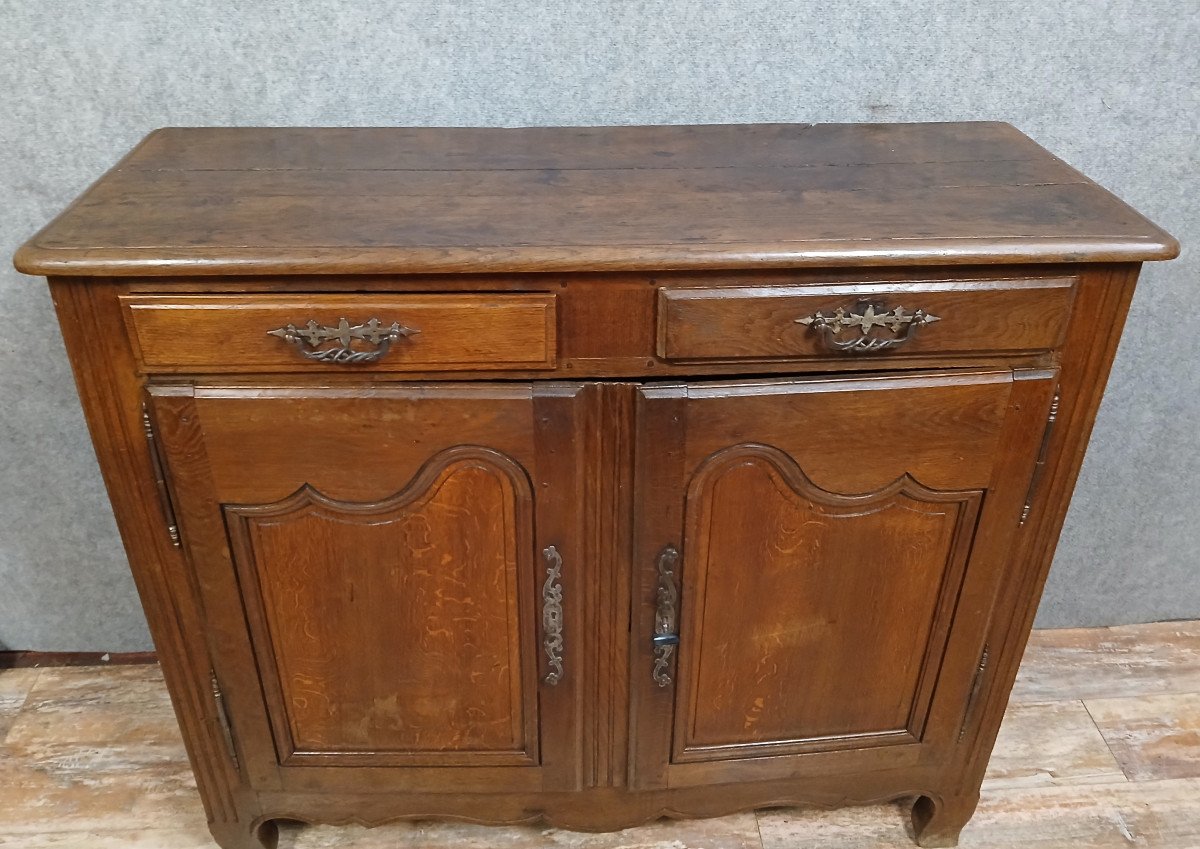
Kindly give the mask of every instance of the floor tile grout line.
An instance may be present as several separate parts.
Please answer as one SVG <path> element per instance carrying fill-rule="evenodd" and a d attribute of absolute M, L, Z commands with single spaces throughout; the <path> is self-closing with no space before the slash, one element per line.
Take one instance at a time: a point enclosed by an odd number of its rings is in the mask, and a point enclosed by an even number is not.
<path fill-rule="evenodd" d="M 13 721 L 4 728 L 4 732 L 0 739 L 0 745 L 6 744 L 13 728 L 22 714 L 24 713 L 29 702 L 30 697 L 42 675 L 42 669 L 38 668 L 33 668 L 34 674 L 30 683 L 26 687 L 23 695 L 17 708 L 13 713 Z"/>
<path fill-rule="evenodd" d="M 1107 696 L 1097 695 L 1065 695 L 1061 698 L 1049 698 L 1043 697 L 1028 701 L 1017 698 L 1010 699 L 1009 706 L 1024 706 L 1075 701 L 1091 702 L 1111 700 L 1151 698 L 1161 696 L 1179 696 L 1200 695 L 1200 691 L 1189 688 L 1180 690 L 1166 689 Z"/>
<path fill-rule="evenodd" d="M 1010 701 L 1008 708 L 1015 707 L 1019 709 L 1050 706 L 1055 705 L 1063 705 L 1083 702 L 1083 698 L 1068 695 L 1061 698 L 1043 698 L 1032 701 Z M 1140 694 L 1137 698 L 1141 698 Z"/>
<path fill-rule="evenodd" d="M 1114 750 L 1108 738 L 1096 720 L 1092 712 L 1085 699 L 1079 700 L 1093 725 L 1103 741 L 1107 750 L 1113 758 L 1125 779 L 1129 783 L 1133 783 L 1137 780 L 1131 777 L 1125 766 Z M 1133 698 L 1140 698 L 1140 696 L 1134 696 Z"/>
<path fill-rule="evenodd" d="M 1156 690 L 1120 695 L 1087 697 L 1069 700 L 1076 700 L 1085 702 L 1135 700 L 1150 699 L 1160 697 L 1174 697 L 1193 696 L 1200 697 L 1200 690 L 1190 688 L 1181 690 Z"/>
<path fill-rule="evenodd" d="M 762 833 L 761 815 L 762 811 L 760 810 L 754 810 L 753 812 L 758 840 L 759 849 L 765 849 L 765 842 Z"/>

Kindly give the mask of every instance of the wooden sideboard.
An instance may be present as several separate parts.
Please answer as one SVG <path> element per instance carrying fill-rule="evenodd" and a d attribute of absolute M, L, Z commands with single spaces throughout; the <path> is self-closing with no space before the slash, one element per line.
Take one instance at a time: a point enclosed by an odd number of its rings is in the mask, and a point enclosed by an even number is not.
<path fill-rule="evenodd" d="M 217 843 L 229 849 L 272 843 L 275 819 L 338 823 L 440 817 L 606 831 L 661 817 L 708 816 L 773 805 L 911 801 L 915 839 L 923 846 L 951 846 L 973 811 L 1142 261 L 1175 257 L 1174 239 L 1005 123 L 503 129 L 165 129 L 152 134 L 16 255 L 19 270 L 48 277 L 92 436 Z"/>

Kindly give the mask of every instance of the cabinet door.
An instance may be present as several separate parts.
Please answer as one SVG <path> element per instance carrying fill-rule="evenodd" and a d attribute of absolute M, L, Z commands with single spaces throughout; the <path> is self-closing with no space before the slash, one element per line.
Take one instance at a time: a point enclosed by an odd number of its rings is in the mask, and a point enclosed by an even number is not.
<path fill-rule="evenodd" d="M 531 790 L 551 781 L 563 787 L 576 784 L 578 664 L 572 664 L 580 601 L 578 513 L 572 503 L 578 482 L 574 444 L 578 386 L 497 384 L 258 389 L 158 386 L 149 389 L 153 425 L 211 636 L 214 681 L 228 709 L 231 745 L 256 788 Z"/>
<path fill-rule="evenodd" d="M 632 668 L 634 783 L 641 786 L 672 786 L 903 766 L 940 758 L 955 744 L 968 714 L 972 685 L 985 654 L 984 637 L 989 611 L 1030 484 L 1054 385 L 1054 373 L 1006 371 L 644 387 L 638 401 L 637 481 Z"/>

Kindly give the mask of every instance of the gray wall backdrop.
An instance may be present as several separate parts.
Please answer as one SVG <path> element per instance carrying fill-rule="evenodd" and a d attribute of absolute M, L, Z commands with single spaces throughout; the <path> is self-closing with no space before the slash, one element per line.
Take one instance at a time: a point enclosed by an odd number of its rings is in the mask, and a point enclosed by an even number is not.
<path fill-rule="evenodd" d="M 834 3 L 787 0 L 475 0 L 307 0 L 303 2 L 192 0 L 0 0 L 0 254 L 6 256 L 151 128 L 166 125 L 501 125 L 998 119 L 1011 122 L 1137 207 L 1185 242 L 1181 260 L 1146 267 L 1040 615 L 1041 626 L 1091 625 L 1200 617 L 1197 418 L 1200 414 L 1200 310 L 1195 245 L 1200 242 L 1200 186 L 1197 177 L 1200 101 L 1200 7 L 1195 0 L 843 0 Z M 149 641 L 87 436 L 47 294 L 40 280 L 22 277 L 0 262 L 0 633 L 0 648 L 124 651 L 149 648 Z"/>

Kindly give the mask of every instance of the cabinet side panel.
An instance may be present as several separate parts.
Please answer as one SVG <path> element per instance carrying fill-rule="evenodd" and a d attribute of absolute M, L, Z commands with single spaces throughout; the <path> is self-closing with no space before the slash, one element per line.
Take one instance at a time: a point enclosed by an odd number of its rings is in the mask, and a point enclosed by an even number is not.
<path fill-rule="evenodd" d="M 83 407 L 112 506 L 208 818 L 215 833 L 248 829 L 257 813 L 229 756 L 218 703 L 212 690 L 211 665 L 205 641 L 200 604 L 186 577 L 188 567 L 183 552 L 172 545 L 156 484 L 142 419 L 142 388 L 122 325 L 117 284 L 108 280 L 50 278 L 50 288 Z"/>
<path fill-rule="evenodd" d="M 964 743 L 957 768 L 966 774 L 961 784 L 977 787 L 982 780 L 1030 632 L 1116 350 L 1141 265 L 1135 264 L 1092 266 L 1081 275 L 1073 316 L 1061 357 L 1058 406 L 1055 423 L 1046 445 L 1045 462 L 1031 496 L 1029 516 L 1018 532 L 1005 580 L 999 591 L 988 638 L 992 651 L 989 674 L 982 680 L 974 716 L 964 730 Z"/>

